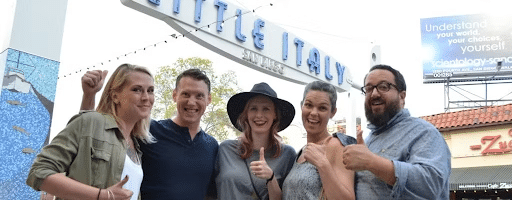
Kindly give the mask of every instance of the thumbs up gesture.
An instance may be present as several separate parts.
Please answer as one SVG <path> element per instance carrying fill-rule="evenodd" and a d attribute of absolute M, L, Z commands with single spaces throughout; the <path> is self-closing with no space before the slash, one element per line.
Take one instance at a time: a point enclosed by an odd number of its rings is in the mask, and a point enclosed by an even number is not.
<path fill-rule="evenodd" d="M 252 161 L 250 164 L 250 169 L 253 174 L 254 175 L 259 178 L 264 179 L 266 180 L 271 178 L 273 173 L 272 169 L 269 167 L 265 159 L 264 152 L 264 147 L 261 147 L 260 150 L 259 155 L 260 153 L 260 159 L 257 161 Z"/>
<path fill-rule="evenodd" d="M 124 189 L 123 186 L 127 183 L 129 178 L 127 174 L 124 179 L 112 186 L 106 189 L 109 190 L 113 196 L 112 198 L 114 199 L 129 200 L 133 194 L 133 192 L 127 189 Z"/>
<path fill-rule="evenodd" d="M 366 146 L 362 135 L 363 131 L 362 130 L 358 130 L 360 131 L 357 131 L 356 137 L 357 141 L 357 144 L 361 144 Z"/>
<path fill-rule="evenodd" d="M 326 149 L 326 145 L 324 144 L 307 143 L 305 147 L 304 146 L 303 155 L 305 160 L 318 167 L 323 163 L 329 163 L 329 161 L 327 158 Z"/>
<path fill-rule="evenodd" d="M 350 170 L 367 170 L 371 164 L 372 159 L 376 155 L 371 152 L 367 147 L 364 141 L 362 134 L 362 130 L 357 131 L 357 144 L 351 145 L 344 147 L 343 154 L 343 162 L 346 168 Z"/>

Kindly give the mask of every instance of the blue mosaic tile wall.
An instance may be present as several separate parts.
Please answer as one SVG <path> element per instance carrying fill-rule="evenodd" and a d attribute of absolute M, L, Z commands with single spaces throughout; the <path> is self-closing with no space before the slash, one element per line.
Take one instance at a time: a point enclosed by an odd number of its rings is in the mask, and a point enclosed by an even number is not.
<path fill-rule="evenodd" d="M 0 127 L 0 137 L 2 141 L 0 145 L 0 177 L 0 199 L 39 199 L 39 192 L 37 192 L 25 184 L 26 177 L 33 161 L 42 148 L 49 133 L 59 67 L 59 62 L 40 57 L 11 49 L 3 52 L 7 54 L 7 58 L 0 98 Z M 12 88 L 12 84 L 25 85 L 29 85 L 29 89 L 27 93 Z"/>

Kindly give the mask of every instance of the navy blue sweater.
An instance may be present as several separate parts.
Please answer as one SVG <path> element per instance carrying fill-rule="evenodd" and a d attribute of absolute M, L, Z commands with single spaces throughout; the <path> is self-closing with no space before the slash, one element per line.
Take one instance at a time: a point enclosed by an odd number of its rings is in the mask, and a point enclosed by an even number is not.
<path fill-rule="evenodd" d="M 214 170 L 216 157 L 218 149 L 218 143 L 215 139 L 201 130 L 192 141 L 187 127 L 181 127 L 176 124 L 170 119 L 158 121 L 151 120 L 150 131 L 158 142 L 151 144 L 141 144 L 142 158 L 142 165 L 144 176 L 141 188 L 141 193 L 142 199 L 149 199 L 154 200 L 163 199 L 167 200 L 172 199 L 203 200 L 210 185 L 213 181 L 212 176 Z"/>

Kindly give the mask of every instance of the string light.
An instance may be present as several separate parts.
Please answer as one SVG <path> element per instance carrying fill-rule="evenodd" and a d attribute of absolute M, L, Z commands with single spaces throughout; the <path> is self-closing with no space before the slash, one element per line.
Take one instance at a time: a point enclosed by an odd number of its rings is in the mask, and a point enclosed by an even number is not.
<path fill-rule="evenodd" d="M 214 25 L 220 22 L 223 26 L 224 22 L 228 20 L 234 19 L 238 16 L 236 15 L 227 18 L 221 22 L 219 20 L 219 22 L 215 21 L 209 24 L 203 26 L 196 29 L 191 30 L 181 35 L 172 34 L 170 36 L 176 39 L 177 39 L 181 36 L 184 38 L 186 34 L 190 34 L 194 32 L 197 32 L 199 29 L 206 28 L 210 31 L 210 25 Z M 136 55 L 137 51 L 144 50 L 145 52 L 146 48 L 151 47 L 151 46 L 156 47 L 158 43 L 169 43 L 165 40 L 156 43 L 152 45 L 148 45 L 147 47 L 141 48 L 134 51 L 132 52 Z M 266 6 L 273 6 L 272 2 L 269 4 L 260 6 L 254 9 L 252 9 L 252 13 L 254 14 L 256 10 Z M 66 75 L 61 76 L 65 78 L 72 75 L 72 73 L 70 73 Z M 244 15 L 248 13 L 251 13 L 251 11 L 247 11 L 243 13 L 240 15 Z M 83 70 L 81 69 L 77 70 L 79 71 L 75 71 L 75 74 L 77 74 Z M 131 52 L 123 54 L 126 58 Z M 116 57 L 118 61 L 122 55 Z M 90 70 L 90 67 L 86 67 L 87 70 Z M 100 62 L 101 65 L 104 65 L 103 62 Z M 93 65 L 92 68 L 95 68 L 95 65 Z M 62 77 L 57 77 L 58 80 Z M 108 60 L 109 63 L 112 60 Z"/>

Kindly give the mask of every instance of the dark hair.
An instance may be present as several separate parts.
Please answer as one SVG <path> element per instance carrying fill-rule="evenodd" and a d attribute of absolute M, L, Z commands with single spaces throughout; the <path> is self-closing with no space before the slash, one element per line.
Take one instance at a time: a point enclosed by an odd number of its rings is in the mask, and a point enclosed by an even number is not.
<path fill-rule="evenodd" d="M 184 71 L 180 74 L 178 76 L 176 82 L 176 89 L 178 88 L 180 81 L 183 77 L 188 77 L 201 81 L 201 80 L 205 82 L 208 88 L 208 93 L 210 93 L 211 89 L 211 84 L 209 79 L 205 73 L 205 72 L 197 68 L 193 68 Z"/>
<path fill-rule="evenodd" d="M 372 67 L 369 71 L 370 72 L 374 70 L 379 69 L 390 71 L 394 76 L 395 78 L 395 83 L 399 92 L 404 91 L 406 91 L 406 85 L 405 80 L 401 73 L 397 70 L 391 67 L 392 66 L 385 65 L 379 64 L 381 65 L 376 65 Z M 365 82 L 368 75 L 367 73 L 364 80 Z"/>
<path fill-rule="evenodd" d="M 249 103 L 255 96 L 245 104 L 243 112 L 239 116 L 237 121 L 242 128 L 243 132 L 240 138 L 241 143 L 240 150 L 240 156 L 243 160 L 248 158 L 252 155 L 253 149 L 253 139 L 251 133 L 251 128 L 249 124 L 247 114 L 249 109 L 248 108 Z M 281 118 L 281 114 L 274 101 L 272 101 L 274 104 L 274 110 L 276 115 L 276 119 L 272 124 L 269 131 L 272 133 L 269 136 L 269 147 L 275 151 L 273 157 L 276 158 L 281 154 L 281 142 L 277 139 L 282 137 L 278 136 L 278 131 L 280 124 Z M 267 151 L 267 149 L 264 150 Z"/>
<path fill-rule="evenodd" d="M 328 83 L 321 81 L 316 81 L 309 83 L 305 88 L 302 101 L 301 100 L 301 105 L 302 105 L 307 94 L 310 90 L 321 91 L 326 92 L 329 96 L 329 97 L 331 104 L 331 111 L 334 112 L 336 108 L 337 94 L 337 92 L 334 86 Z"/>

